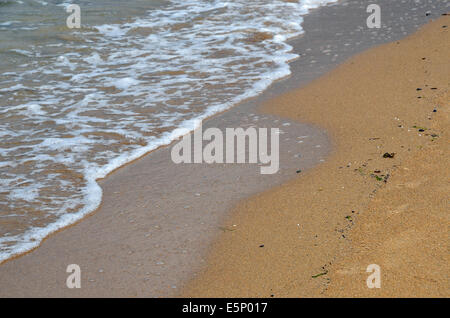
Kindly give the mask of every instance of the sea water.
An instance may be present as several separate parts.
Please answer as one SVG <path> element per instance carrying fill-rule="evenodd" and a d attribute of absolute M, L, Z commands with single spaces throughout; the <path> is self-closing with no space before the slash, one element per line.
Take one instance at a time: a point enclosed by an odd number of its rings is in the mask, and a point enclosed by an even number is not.
<path fill-rule="evenodd" d="M 30 0 L 0 0 L 0 261 L 34 248 L 49 234 L 78 220 L 98 207 L 101 201 L 102 191 L 96 181 L 115 169 L 189 132 L 194 123 L 233 106 L 243 100 L 259 94 L 273 82 L 290 74 L 289 61 L 298 57 L 286 40 L 302 34 L 302 17 L 311 9 L 336 0 L 237 0 L 231 1 L 197 0 L 148 1 L 142 0 L 119 1 L 107 0 L 86 1 Z M 72 3 L 81 7 L 81 29 L 71 29 L 66 26 L 67 8 Z"/>

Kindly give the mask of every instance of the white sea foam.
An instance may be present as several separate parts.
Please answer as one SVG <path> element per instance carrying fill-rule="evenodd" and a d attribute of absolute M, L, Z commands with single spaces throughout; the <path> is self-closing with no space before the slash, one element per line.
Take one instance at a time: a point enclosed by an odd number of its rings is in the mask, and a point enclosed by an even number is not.
<path fill-rule="evenodd" d="M 113 84 L 116 88 L 121 89 L 126 89 L 134 85 L 136 85 L 140 83 L 141 82 L 137 80 L 129 77 L 125 78 L 122 78 L 114 81 Z"/>
<path fill-rule="evenodd" d="M 38 246 L 41 240 L 53 232 L 78 220 L 98 207 L 101 201 L 102 191 L 96 181 L 117 168 L 191 131 L 195 123 L 260 93 L 276 80 L 290 75 L 288 62 L 298 57 L 285 41 L 302 33 L 302 16 L 310 9 L 336 0 L 302 0 L 298 3 L 269 0 L 237 0 L 232 2 L 212 1 L 174 0 L 162 8 L 149 11 L 147 15 L 121 24 L 96 25 L 76 33 L 76 40 L 61 45 L 39 46 L 28 49 L 12 49 L 14 53 L 30 59 L 29 63 L 10 69 L 0 81 L 0 91 L 2 95 L 0 137 L 0 215 L 22 215 L 32 211 L 41 212 L 40 220 L 45 226 L 28 228 L 25 232 L 10 231 L 0 238 L 0 261 Z M 44 52 L 49 47 L 58 51 L 53 55 Z"/>
<path fill-rule="evenodd" d="M 27 110 L 25 114 L 29 116 L 38 115 L 45 115 L 46 113 L 44 112 L 39 104 L 30 103 L 30 104 L 25 105 Z"/>

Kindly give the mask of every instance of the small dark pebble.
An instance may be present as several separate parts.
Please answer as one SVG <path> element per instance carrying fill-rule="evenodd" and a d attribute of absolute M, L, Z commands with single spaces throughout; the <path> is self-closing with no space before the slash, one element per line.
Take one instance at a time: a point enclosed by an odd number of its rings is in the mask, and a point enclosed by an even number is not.
<path fill-rule="evenodd" d="M 443 25 L 442 28 L 447 28 L 447 25 Z"/>
<path fill-rule="evenodd" d="M 271 293 L 270 297 L 274 297 L 273 293 L 272 295 Z"/>
<path fill-rule="evenodd" d="M 437 109 L 433 109 L 433 112 L 437 112 Z"/>
<path fill-rule="evenodd" d="M 382 171 L 378 170 L 375 170 L 374 173 L 380 173 Z"/>
<path fill-rule="evenodd" d="M 258 246 L 261 248 L 264 247 L 263 243 L 262 245 Z"/>
<path fill-rule="evenodd" d="M 426 130 L 422 129 L 417 130 L 420 132 L 424 132 Z"/>
<path fill-rule="evenodd" d="M 416 91 L 421 91 L 423 89 L 421 88 L 416 88 Z"/>
<path fill-rule="evenodd" d="M 301 170 L 297 170 L 296 173 L 301 173 L 303 171 Z"/>
<path fill-rule="evenodd" d="M 427 12 L 425 15 L 428 16 L 432 13 Z"/>
<path fill-rule="evenodd" d="M 383 154 L 383 158 L 394 158 L 395 154 L 396 153 L 389 153 L 387 152 Z"/>
<path fill-rule="evenodd" d="M 425 56 L 424 58 L 423 56 L 422 60 L 426 60 Z"/>
<path fill-rule="evenodd" d="M 416 98 L 420 99 L 423 97 L 419 96 Z"/>
<path fill-rule="evenodd" d="M 438 89 L 436 87 L 433 87 L 429 89 L 436 90 Z"/>

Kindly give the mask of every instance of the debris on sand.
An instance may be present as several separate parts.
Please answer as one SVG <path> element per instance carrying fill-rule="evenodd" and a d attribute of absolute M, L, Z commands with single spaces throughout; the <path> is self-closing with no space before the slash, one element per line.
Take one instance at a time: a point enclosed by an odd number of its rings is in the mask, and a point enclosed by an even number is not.
<path fill-rule="evenodd" d="M 327 271 L 320 273 L 312 276 L 312 278 L 316 278 L 327 274 L 329 272 Z"/>

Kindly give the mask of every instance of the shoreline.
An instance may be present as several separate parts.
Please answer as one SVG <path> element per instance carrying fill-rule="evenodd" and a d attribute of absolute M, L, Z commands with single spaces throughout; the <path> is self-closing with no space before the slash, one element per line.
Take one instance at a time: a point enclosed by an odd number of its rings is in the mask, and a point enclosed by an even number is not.
<path fill-rule="evenodd" d="M 268 99 L 271 95 L 276 94 L 274 95 L 281 93 L 279 92 L 288 89 L 289 85 L 286 85 L 286 83 L 291 83 L 291 85 L 299 85 L 299 82 L 294 77 L 298 76 L 299 72 L 294 72 L 293 70 L 293 74 L 290 79 L 281 81 L 281 82 L 276 83 L 272 84 L 272 88 L 269 88 L 269 92 L 266 91 L 263 95 L 252 99 L 252 100 L 244 104 L 249 104 L 255 106 L 260 103 L 261 103 L 261 100 Z M 128 164 L 120 169 L 116 170 L 115 169 L 115 174 L 121 171 L 122 170 L 121 176 L 116 178 L 116 183 L 118 179 L 119 180 L 123 181 L 124 179 L 122 178 L 128 178 L 126 174 L 133 170 L 132 166 L 136 166 L 137 162 L 138 161 L 139 161 L 144 158 L 140 158 L 132 162 L 133 164 L 134 165 Z M 94 211 L 73 225 L 70 226 L 66 228 L 62 229 L 56 233 L 55 234 L 59 236 L 59 234 L 63 233 L 67 230 L 71 229 L 74 225 L 80 225 L 80 223 L 86 222 L 90 222 L 90 217 L 96 214 L 96 211 Z M 133 293 L 128 290 L 118 290 L 117 292 L 116 290 L 116 295 L 124 295 L 133 296 L 134 291 Z M 216 117 L 216 114 L 212 120 L 213 124 L 215 124 L 221 121 L 221 117 L 223 117 L 223 113 L 217 116 Z M 64 267 L 59 269 L 62 273 L 59 275 L 58 279 L 64 279 L 61 277 L 65 277 Z M 107 185 L 111 185 L 111 180 L 108 180 L 111 176 L 100 182 Z M 296 127 L 299 129 L 312 129 L 312 127 L 308 127 L 301 124 L 299 125 L 302 127 Z M 248 106 L 246 106 L 238 105 L 236 108 L 244 108 L 240 110 L 242 111 L 246 110 Z M 142 288 L 141 292 L 138 292 L 134 295 L 146 295 L 144 290 Z M 232 118 L 230 122 L 236 122 L 238 117 L 240 116 L 234 115 L 236 117 Z M 151 153 L 156 153 L 157 151 L 151 151 L 153 152 L 144 156 L 145 157 L 150 157 L 154 155 Z M 72 240 L 78 236 L 79 237 L 80 233 L 72 235 Z M 101 219 L 100 221 L 98 217 L 97 220 L 92 222 L 97 222 L 97 224 L 101 224 Z M 70 291 L 64 294 L 67 295 L 75 295 L 74 293 L 70 293 Z M 314 163 L 310 162 L 305 165 L 308 166 L 312 166 L 313 164 Z M 108 202 L 104 201 L 103 199 L 100 208 L 106 203 Z M 88 227 L 92 230 L 96 228 L 92 225 Z M 272 122 L 277 119 L 271 118 L 268 122 Z M 322 131 L 318 131 L 319 136 L 320 135 L 325 133 Z M 320 139 L 322 143 L 323 142 L 326 143 L 326 139 Z M 33 251 L 33 253 L 26 255 L 31 257 L 34 258 L 32 254 L 34 253 Z M 307 63 L 305 62 L 307 61 L 303 60 L 302 61 L 298 61 L 300 63 Z M 50 239 L 54 238 L 53 233 L 48 239 Z M 328 62 L 328 67 L 331 68 L 334 66 L 329 64 Z M 23 258 L 16 258 L 18 259 L 14 259 L 14 261 L 19 260 L 19 261 Z M 282 181 L 287 179 L 282 179 L 278 182 L 282 183 L 284 182 Z M 231 113 L 231 109 L 225 112 L 227 113 Z M 114 190 L 114 186 L 109 188 L 110 190 Z M 95 291 L 91 294 L 92 295 L 97 295 Z M 32 264 L 36 261 L 30 260 L 31 264 Z M 1 293 L 3 295 L 5 291 L 0 291 L 0 295 Z M 255 189 L 256 193 L 262 192 Z M 235 110 L 236 114 L 239 114 L 239 111 Z M 293 61 L 292 64 L 297 63 L 297 61 Z M 320 9 L 316 11 L 320 11 L 323 10 L 321 7 Z M 308 29 L 305 29 L 307 34 L 308 34 Z M 168 147 L 163 147 L 167 150 L 170 146 Z M 5 264 L 10 263 L 8 259 L 7 263 L 3 263 Z M 120 273 L 116 272 L 113 276 Z M 93 234 L 89 234 L 90 232 L 87 233 L 92 236 L 92 235 L 96 236 Z M 90 270 L 91 272 L 95 272 L 95 270 Z M 83 295 L 83 293 L 81 293 L 77 296 Z M 303 83 L 306 81 L 306 82 L 309 80 L 304 80 Z M 324 138 L 325 136 L 324 135 L 320 138 Z M 309 172 L 308 172 L 304 175 L 308 175 Z M 45 240 L 41 243 L 43 244 L 47 239 L 46 240 Z M 308 19 L 313 17 L 307 17 Z M 233 115 L 227 115 L 232 117 Z M 284 121 L 284 119 L 286 117 L 282 117 Z M 111 204 L 110 206 L 107 208 L 111 208 Z M 218 219 L 221 219 L 220 215 Z M 0 270 L 0 272 L 3 268 L 3 266 Z M 84 295 L 90 295 L 88 294 L 90 293 L 86 294 Z M 316 14 L 315 12 L 312 14 Z M 304 58 L 303 56 L 300 58 Z M 80 232 L 80 230 L 76 231 Z M 70 238 L 70 234 L 68 237 Z M 317 155 L 316 158 L 314 159 L 317 159 Z M 42 255 L 45 255 L 45 251 L 44 254 Z M 4 284 L 1 285 L 5 286 Z M 314 64 L 316 63 L 311 63 Z M 130 167 L 125 167 L 128 166 Z M 292 177 L 287 177 L 290 178 Z M 60 239 L 62 238 L 57 238 Z"/>
<path fill-rule="evenodd" d="M 151 145 L 147 145 L 142 148 L 131 151 L 126 160 L 116 160 L 123 162 L 118 165 L 114 164 L 104 172 L 100 173 L 101 176 L 87 180 L 87 183 L 93 182 L 95 188 L 98 188 L 100 195 L 100 201 L 93 204 L 85 203 L 85 206 L 78 212 L 74 215 L 63 215 L 63 217 L 68 216 L 69 221 L 60 219 L 56 222 L 49 224 L 50 228 L 54 225 L 60 223 L 65 224 L 56 226 L 56 229 L 41 228 L 47 234 L 41 234 L 33 236 L 33 242 L 38 242 L 38 245 L 32 244 L 32 247 L 19 247 L 20 252 L 13 252 L 6 258 L 0 258 L 0 265 L 9 261 L 15 259 L 32 252 L 41 246 L 43 242 L 51 236 L 56 234 L 77 224 L 86 218 L 100 210 L 103 202 L 103 190 L 101 187 L 101 181 L 107 178 L 119 170 L 163 148 L 169 148 L 185 135 L 189 135 L 193 133 L 193 129 L 191 131 L 176 138 L 171 140 L 167 143 L 160 141 L 158 146 Z M 219 116 L 227 112 L 234 107 L 238 107 L 243 104 L 252 104 L 252 100 L 256 98 L 271 87 L 275 83 L 285 80 L 292 75 L 288 74 L 273 80 L 269 86 L 258 92 L 253 92 L 243 99 L 238 98 L 236 102 L 230 106 L 223 107 L 219 110 L 210 114 L 203 113 L 197 118 L 204 118 L 200 121 L 207 121 Z M 288 41 L 295 39 L 302 36 L 302 34 L 290 37 Z M 321 7 L 321 5 L 307 10 L 309 13 Z M 336 2 L 327 3 L 326 5 L 335 5 L 340 0 L 331 0 Z M 179 129 L 186 129 L 183 125 L 170 133 L 172 134 Z M 190 121 L 198 121 L 198 119 L 191 119 Z M 285 63 L 289 65 L 290 61 Z"/>

